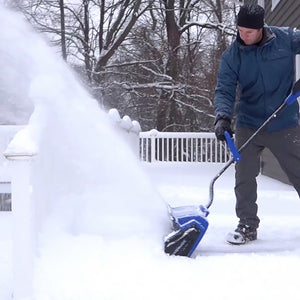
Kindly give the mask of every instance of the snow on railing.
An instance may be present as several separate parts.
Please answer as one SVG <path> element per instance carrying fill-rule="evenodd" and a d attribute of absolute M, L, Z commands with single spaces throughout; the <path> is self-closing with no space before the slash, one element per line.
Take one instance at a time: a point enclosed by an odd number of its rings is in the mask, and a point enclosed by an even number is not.
<path fill-rule="evenodd" d="M 160 132 L 154 129 L 150 131 L 140 133 L 140 157 L 141 161 L 150 162 L 184 162 L 201 163 L 205 162 L 214 163 L 223 163 L 228 161 L 230 157 L 230 151 L 228 151 L 225 143 L 218 141 L 215 137 L 214 133 L 194 132 Z"/>
<path fill-rule="evenodd" d="M 114 108 L 109 110 L 108 114 L 113 124 L 117 129 L 122 134 L 126 141 L 137 155 L 138 155 L 139 147 L 139 133 L 141 132 L 141 128 L 139 122 L 134 120 L 132 121 L 130 117 L 126 115 L 122 118 L 121 118 L 119 113 L 117 109 Z"/>

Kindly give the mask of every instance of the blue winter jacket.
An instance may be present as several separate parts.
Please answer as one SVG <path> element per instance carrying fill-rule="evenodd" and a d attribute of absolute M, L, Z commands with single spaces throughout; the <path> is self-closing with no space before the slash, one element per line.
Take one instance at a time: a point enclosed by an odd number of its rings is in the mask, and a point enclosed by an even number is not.
<path fill-rule="evenodd" d="M 216 121 L 223 117 L 232 119 L 234 111 L 236 109 L 236 126 L 240 127 L 256 129 L 275 111 L 290 93 L 294 81 L 295 55 L 300 53 L 300 30 L 294 30 L 289 28 L 271 27 L 265 26 L 263 40 L 257 45 L 246 46 L 238 35 L 235 41 L 222 55 L 218 77 L 218 81 L 215 93 L 215 107 Z M 270 123 L 266 130 L 269 131 L 274 131 L 296 126 L 299 118 L 299 106 L 297 100 L 290 105 L 276 118 Z"/>

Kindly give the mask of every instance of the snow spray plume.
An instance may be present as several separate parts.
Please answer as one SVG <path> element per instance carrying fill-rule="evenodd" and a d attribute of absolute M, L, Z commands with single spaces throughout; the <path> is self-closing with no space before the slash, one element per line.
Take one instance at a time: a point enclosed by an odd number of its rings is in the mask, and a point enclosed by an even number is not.
<path fill-rule="evenodd" d="M 7 100 L 5 113 L 28 124 L 29 133 L 37 144 L 38 154 L 33 164 L 32 181 L 34 202 L 38 228 L 56 228 L 75 233 L 90 233 L 106 236 L 144 235 L 149 237 L 153 236 L 161 242 L 167 221 L 165 206 L 140 169 L 137 159 L 129 148 L 113 129 L 105 113 L 100 109 L 96 100 L 91 97 L 64 63 L 40 37 L 24 22 L 20 16 L 0 7 L 0 21 L 6 29 L 1 31 L 0 36 L 1 76 L 0 74 L 1 92 L 0 96 Z M 15 113 L 15 107 L 20 108 Z"/>

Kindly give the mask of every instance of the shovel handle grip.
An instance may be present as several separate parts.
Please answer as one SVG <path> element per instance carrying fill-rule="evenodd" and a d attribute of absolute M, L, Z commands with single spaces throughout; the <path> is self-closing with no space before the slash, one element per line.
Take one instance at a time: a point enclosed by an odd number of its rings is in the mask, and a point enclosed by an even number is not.
<path fill-rule="evenodd" d="M 228 148 L 229 148 L 233 156 L 235 162 L 239 162 L 241 159 L 240 153 L 239 152 L 235 145 L 233 140 L 231 136 L 228 131 L 225 131 L 224 134 Z"/>

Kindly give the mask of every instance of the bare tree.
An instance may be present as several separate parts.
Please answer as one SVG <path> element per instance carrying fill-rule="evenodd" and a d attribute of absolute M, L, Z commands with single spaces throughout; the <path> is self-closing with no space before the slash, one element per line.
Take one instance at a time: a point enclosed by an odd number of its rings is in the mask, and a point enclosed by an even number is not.
<path fill-rule="evenodd" d="M 143 14 L 148 7 L 142 8 L 141 7 L 142 0 L 129 1 L 131 0 L 126 0 L 120 5 L 116 11 L 117 15 L 116 19 L 112 21 L 106 33 L 105 41 L 103 35 L 98 37 L 102 40 L 101 41 L 102 48 L 99 47 L 100 53 L 95 69 L 95 72 L 99 72 L 104 67 L 105 67 L 109 59 L 112 57 L 116 50 L 126 38 L 135 24 L 139 17 L 139 16 Z M 99 32 L 103 32 L 104 23 L 99 25 Z M 101 50 L 104 50 L 103 53 Z"/>
<path fill-rule="evenodd" d="M 38 1 L 30 0 L 25 0 L 20 3 L 18 3 L 19 7 L 31 23 L 42 32 L 46 33 L 54 45 L 61 44 L 62 54 L 65 60 L 68 56 L 69 62 L 78 64 L 82 61 L 84 63 L 87 76 L 91 79 L 92 75 L 100 71 L 114 54 L 116 50 L 124 41 L 140 16 L 145 12 L 150 4 L 154 1 L 130 0 L 119 1 L 115 0 L 80 0 L 76 1 L 58 0 L 53 1 L 43 0 Z M 99 18 L 95 17 L 99 14 Z"/>
<path fill-rule="evenodd" d="M 163 0 L 165 11 L 165 18 L 168 41 L 168 55 L 166 73 L 172 79 L 169 83 L 181 82 L 181 76 L 183 72 L 182 67 L 182 58 L 179 54 L 184 34 L 187 41 L 191 40 L 191 34 L 190 29 L 196 26 L 203 29 L 208 28 L 217 32 L 217 44 L 220 45 L 220 49 L 224 50 L 226 46 L 225 37 L 224 33 L 231 34 L 235 34 L 235 31 L 225 25 L 222 21 L 222 15 L 223 9 L 222 5 L 224 1 L 219 0 L 215 1 L 183 0 L 178 1 L 172 0 Z M 191 116 L 192 105 L 173 90 L 171 91 L 165 91 L 161 94 L 158 113 L 157 126 L 159 130 L 179 130 L 180 122 L 185 122 L 184 114 L 188 111 Z M 194 11 L 200 12 L 200 17 L 203 21 L 192 20 L 195 15 Z M 206 108 L 206 115 L 212 114 L 212 101 Z M 191 53 L 191 47 L 187 46 L 187 51 Z M 201 108 L 205 108 L 204 104 Z"/>
<path fill-rule="evenodd" d="M 235 28 L 232 19 L 234 5 L 231 0 L 123 0 L 81 0 L 75 1 L 61 0 L 45 1 L 23 0 L 21 7 L 30 22 L 49 36 L 53 44 L 60 46 L 63 57 L 84 75 L 95 97 L 100 100 L 104 108 L 114 107 L 140 121 L 144 129 L 156 128 L 162 131 L 178 131 L 211 130 L 213 123 L 213 98 L 215 81 L 220 55 L 227 45 L 231 37 L 235 35 Z"/>
<path fill-rule="evenodd" d="M 128 36 L 127 42 L 122 45 L 114 55 L 113 63 L 107 64 L 103 74 L 105 79 L 101 87 L 105 92 L 105 100 L 131 116 L 137 117 L 142 124 L 144 129 L 149 129 L 155 127 L 161 130 L 191 131 L 198 130 L 211 130 L 213 123 L 213 102 L 214 86 L 218 63 L 221 52 L 216 50 L 220 48 L 220 44 L 217 40 L 217 34 L 224 36 L 223 40 L 225 44 L 229 37 L 236 34 L 231 22 L 221 23 L 214 14 L 215 6 L 211 7 L 201 1 L 160 1 L 152 4 L 146 13 L 138 20 L 137 25 Z M 230 12 L 225 5 L 219 8 L 225 10 L 225 14 Z"/>

